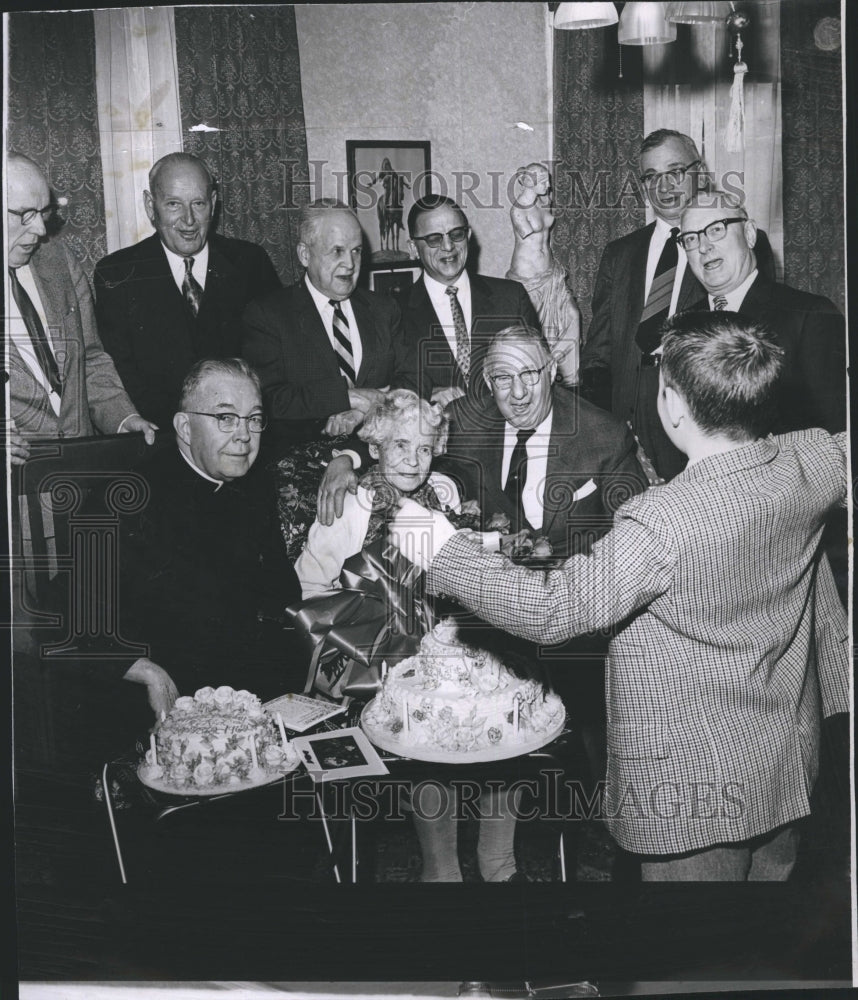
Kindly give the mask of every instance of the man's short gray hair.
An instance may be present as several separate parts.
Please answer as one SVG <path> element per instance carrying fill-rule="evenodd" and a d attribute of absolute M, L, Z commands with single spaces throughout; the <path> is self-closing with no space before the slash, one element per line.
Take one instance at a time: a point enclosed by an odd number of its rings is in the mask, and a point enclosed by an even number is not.
<path fill-rule="evenodd" d="M 195 395 L 205 381 L 211 377 L 244 377 L 251 381 L 261 396 L 261 380 L 255 369 L 245 359 L 233 357 L 224 359 L 218 358 L 203 359 L 195 363 L 185 376 L 182 384 L 179 408 L 180 412 L 186 410 Z"/>
<path fill-rule="evenodd" d="M 357 216 L 353 209 L 344 203 L 334 198 L 321 198 L 301 208 L 299 219 L 298 239 L 300 243 L 311 246 L 317 235 L 322 222 L 334 211 L 345 212 L 352 216 L 357 221 Z"/>
<path fill-rule="evenodd" d="M 505 344 L 519 345 L 524 344 L 534 344 L 540 349 L 546 362 L 553 360 L 551 349 L 540 331 L 523 323 L 513 324 L 498 331 L 492 339 L 488 349 L 490 351 L 498 350 Z"/>
<path fill-rule="evenodd" d="M 735 192 L 728 192 L 718 189 L 712 189 L 697 192 L 693 195 L 684 209 L 683 213 L 691 209 L 717 209 L 721 211 L 728 211 L 736 213 L 744 218 L 748 218 L 748 213 L 744 205 L 744 198 Z"/>

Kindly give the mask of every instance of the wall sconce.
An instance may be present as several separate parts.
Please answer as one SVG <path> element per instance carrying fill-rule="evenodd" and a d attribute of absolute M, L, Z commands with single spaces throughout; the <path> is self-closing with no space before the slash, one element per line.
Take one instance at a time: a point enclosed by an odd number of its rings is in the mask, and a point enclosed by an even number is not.
<path fill-rule="evenodd" d="M 617 23 L 618 17 L 614 4 L 610 2 L 561 2 L 554 14 L 553 25 L 555 29 L 569 29 L 573 30 L 603 27 Z"/>
<path fill-rule="evenodd" d="M 652 45 L 675 41 L 677 37 L 676 25 L 666 20 L 666 4 L 662 2 L 650 2 L 650 0 L 631 0 L 626 4 L 619 18 L 618 33 L 618 40 L 621 45 Z"/>
<path fill-rule="evenodd" d="M 702 24 L 723 21 L 729 13 L 729 3 L 725 0 L 721 2 L 701 0 L 697 2 L 691 1 L 687 2 L 671 2 L 667 4 L 666 18 L 668 22 L 686 24 Z"/>

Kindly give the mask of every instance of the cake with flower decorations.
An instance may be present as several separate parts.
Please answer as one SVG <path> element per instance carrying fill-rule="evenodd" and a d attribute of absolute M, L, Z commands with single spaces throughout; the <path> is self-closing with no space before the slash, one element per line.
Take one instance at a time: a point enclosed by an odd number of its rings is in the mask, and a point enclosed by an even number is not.
<path fill-rule="evenodd" d="M 446 618 L 421 640 L 419 653 L 386 670 L 379 693 L 362 713 L 362 724 L 370 737 L 389 749 L 407 756 L 411 752 L 429 756 L 439 750 L 441 757 L 479 752 L 482 757 L 513 755 L 515 747 L 536 747 L 556 736 L 565 722 L 565 710 L 560 698 L 536 679 L 519 677 L 491 652 L 469 646 L 460 640 L 455 622 Z"/>
<path fill-rule="evenodd" d="M 202 687 L 191 697 L 180 697 L 155 730 L 152 743 L 141 766 L 140 775 L 145 782 L 194 793 L 235 790 L 243 784 L 256 784 L 292 769 L 297 761 L 297 754 L 274 719 L 267 713 L 259 698 L 247 691 L 223 687 Z"/>

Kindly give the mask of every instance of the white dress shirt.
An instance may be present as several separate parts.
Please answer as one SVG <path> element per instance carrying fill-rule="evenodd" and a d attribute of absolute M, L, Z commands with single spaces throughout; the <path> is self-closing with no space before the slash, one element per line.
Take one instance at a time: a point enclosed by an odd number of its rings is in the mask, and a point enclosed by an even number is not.
<path fill-rule="evenodd" d="M 202 289 L 205 289 L 209 254 L 209 247 L 207 241 L 200 251 L 193 255 L 194 263 L 192 267 L 193 276 Z M 185 276 L 185 257 L 174 253 L 162 243 L 163 248 L 166 254 L 170 269 L 177 286 L 181 292 Z"/>
<path fill-rule="evenodd" d="M 646 277 L 643 302 L 646 303 L 653 281 L 657 265 L 667 240 L 673 227 L 661 219 L 657 218 L 648 251 Z M 669 308 L 669 316 L 673 315 L 676 311 L 680 291 L 687 263 L 686 251 L 677 244 L 678 255 L 676 273 Z"/>
<path fill-rule="evenodd" d="M 755 280 L 759 271 L 755 268 L 746 278 L 742 283 L 729 293 L 720 293 L 727 301 L 726 309 L 731 311 L 738 312 L 749 289 Z M 715 310 L 714 301 L 716 296 L 708 293 L 708 297 L 710 309 Z"/>
<path fill-rule="evenodd" d="M 316 288 L 305 273 L 305 282 L 308 290 L 320 315 L 332 348 L 336 352 L 333 324 L 334 309 L 328 298 Z M 341 309 L 349 325 L 349 333 L 355 373 L 359 372 L 362 360 L 362 345 L 358 326 L 349 299 L 340 300 Z"/>
<path fill-rule="evenodd" d="M 56 416 L 60 416 L 61 398 L 54 390 L 35 353 L 28 329 L 12 293 L 9 278 L 7 273 L 5 291 L 9 322 L 9 336 L 34 378 L 42 387 Z M 43 305 L 31 269 L 27 264 L 16 269 L 16 275 L 21 286 L 30 298 L 42 324 L 49 346 L 57 361 L 59 372 L 63 371 L 61 360 L 56 358 L 56 349 Z"/>
<path fill-rule="evenodd" d="M 457 355 L 457 346 L 455 329 L 452 314 L 450 297 L 446 290 L 448 286 L 439 282 L 424 272 L 423 279 L 430 300 L 442 327 L 444 335 L 455 359 Z M 457 290 L 457 298 L 463 314 L 470 344 L 470 333 L 472 325 L 472 308 L 470 283 L 467 273 L 463 271 L 454 283 Z"/>
<path fill-rule="evenodd" d="M 538 426 L 526 443 L 527 463 L 527 471 L 525 484 L 522 496 L 522 504 L 526 518 L 534 529 L 541 530 L 543 523 L 544 508 L 543 506 L 549 448 L 553 417 L 553 408 L 544 420 Z M 508 422 L 505 425 L 504 448 L 501 473 L 501 485 L 504 489 L 507 483 L 513 450 L 517 442 L 518 429 Z"/>

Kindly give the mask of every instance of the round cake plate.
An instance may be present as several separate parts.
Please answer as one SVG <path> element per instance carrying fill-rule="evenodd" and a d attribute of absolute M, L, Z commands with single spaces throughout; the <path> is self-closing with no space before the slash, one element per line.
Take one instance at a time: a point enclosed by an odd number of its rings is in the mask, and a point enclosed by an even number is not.
<path fill-rule="evenodd" d="M 159 792 L 184 797 L 210 797 L 228 795 L 274 783 L 284 776 L 294 772 L 301 764 L 300 759 L 282 769 L 275 771 L 264 770 L 255 778 L 241 781 L 237 783 L 204 787 L 187 786 L 179 788 L 160 779 L 153 779 L 147 775 L 149 765 L 144 762 L 138 766 L 137 775 L 141 782 L 148 787 Z"/>
<path fill-rule="evenodd" d="M 380 731 L 369 726 L 364 720 L 364 716 L 373 702 L 371 701 L 363 710 L 360 723 L 361 727 L 369 739 L 376 747 L 408 759 L 436 763 L 468 764 L 499 761 L 522 756 L 542 748 L 557 739 L 564 732 L 566 720 L 565 714 L 557 727 L 526 742 L 514 744 L 501 745 L 470 751 L 444 751 L 437 748 L 407 746 L 388 731 Z"/>

